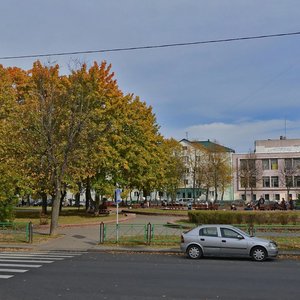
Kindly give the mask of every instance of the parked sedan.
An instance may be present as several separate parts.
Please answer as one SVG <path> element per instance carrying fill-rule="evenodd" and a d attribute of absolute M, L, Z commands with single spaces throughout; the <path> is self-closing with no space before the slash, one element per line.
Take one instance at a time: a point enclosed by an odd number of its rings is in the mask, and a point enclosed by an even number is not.
<path fill-rule="evenodd" d="M 206 255 L 219 256 L 237 256 L 252 257 L 253 260 L 258 261 L 263 261 L 269 257 L 276 257 L 278 254 L 277 244 L 273 241 L 268 240 L 255 237 L 249 235 L 243 231 L 235 227 L 228 225 L 201 225 L 181 235 L 181 250 L 187 254 L 189 258 L 196 259 Z"/>

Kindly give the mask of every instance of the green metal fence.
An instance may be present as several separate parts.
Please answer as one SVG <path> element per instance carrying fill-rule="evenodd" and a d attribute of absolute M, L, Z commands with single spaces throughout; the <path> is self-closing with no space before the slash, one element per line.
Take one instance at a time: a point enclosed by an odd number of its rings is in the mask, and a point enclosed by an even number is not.
<path fill-rule="evenodd" d="M 179 242 L 181 233 L 186 230 L 181 226 L 170 226 L 166 224 L 149 224 L 104 224 L 100 225 L 100 243 L 126 243 L 126 242 L 130 243 L 153 244 L 158 243 L 162 244 L 163 243 L 167 244 L 170 243 Z"/>
<path fill-rule="evenodd" d="M 122 243 L 127 242 L 136 242 L 134 243 L 142 242 L 146 242 L 147 238 L 147 225 L 143 224 L 105 224 L 104 227 L 104 237 L 103 241 L 106 242 L 114 242 L 112 243 L 118 242 Z"/>
<path fill-rule="evenodd" d="M 32 241 L 32 223 L 24 223 L 4 222 L 0 222 L 0 241 L 3 243 L 24 243 L 22 242 L 31 243 Z"/>
<path fill-rule="evenodd" d="M 141 244 L 150 244 L 155 245 L 156 243 L 160 245 L 173 245 L 180 242 L 181 233 L 187 230 L 187 228 L 179 225 L 159 224 L 117 224 L 102 224 L 100 226 L 100 243 L 119 243 L 124 244 L 128 243 Z M 251 235 L 264 236 L 300 236 L 300 225 L 257 225 L 253 226 L 245 225 L 235 225 Z"/>

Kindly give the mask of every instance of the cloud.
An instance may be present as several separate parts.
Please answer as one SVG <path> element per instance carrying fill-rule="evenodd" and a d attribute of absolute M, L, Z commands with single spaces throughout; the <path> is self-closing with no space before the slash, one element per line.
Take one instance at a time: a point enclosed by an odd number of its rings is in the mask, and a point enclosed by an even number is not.
<path fill-rule="evenodd" d="M 274 139 L 278 139 L 286 134 L 288 138 L 299 138 L 300 120 L 292 121 L 287 121 L 280 119 L 275 119 L 273 120 L 243 121 L 236 123 L 222 123 L 224 122 L 194 125 L 183 129 L 175 130 L 177 129 L 169 130 L 165 130 L 163 127 L 161 131 L 165 137 L 173 137 L 179 140 L 183 138 L 187 138 L 191 140 L 208 140 L 215 141 L 225 146 L 233 149 L 237 152 L 248 152 L 254 149 L 254 140 Z"/>

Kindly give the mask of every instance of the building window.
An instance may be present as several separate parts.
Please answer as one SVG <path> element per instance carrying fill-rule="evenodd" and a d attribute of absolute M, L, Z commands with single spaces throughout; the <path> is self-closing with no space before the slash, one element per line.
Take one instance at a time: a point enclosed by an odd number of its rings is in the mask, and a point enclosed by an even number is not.
<path fill-rule="evenodd" d="M 252 201 L 256 201 L 257 197 L 256 199 L 256 194 L 253 194 L 252 199 Z"/>
<path fill-rule="evenodd" d="M 271 187 L 278 187 L 279 185 L 278 176 L 272 176 L 271 179 Z"/>
<path fill-rule="evenodd" d="M 300 187 L 300 176 L 295 176 L 294 179 L 294 186 L 296 187 Z"/>
<path fill-rule="evenodd" d="M 189 174 L 190 172 L 189 168 L 186 168 L 185 170 L 185 174 Z"/>
<path fill-rule="evenodd" d="M 274 196 L 274 200 L 279 201 L 280 199 L 280 194 L 275 194 Z"/>
<path fill-rule="evenodd" d="M 269 160 L 270 159 L 263 159 L 262 162 L 262 166 L 263 170 L 269 170 L 270 169 Z"/>
<path fill-rule="evenodd" d="M 293 177 L 291 176 L 286 176 L 286 180 L 285 183 L 286 187 L 293 187 Z"/>
<path fill-rule="evenodd" d="M 255 188 L 256 187 L 256 183 L 257 181 L 255 176 L 252 176 L 250 179 L 250 186 L 251 188 Z"/>
<path fill-rule="evenodd" d="M 270 200 L 269 194 L 265 194 L 264 197 L 265 195 L 265 200 Z"/>
<path fill-rule="evenodd" d="M 278 160 L 276 159 L 271 159 L 271 170 L 278 170 Z"/>
<path fill-rule="evenodd" d="M 270 187 L 270 177 L 267 177 L 263 176 L 263 187 Z"/>
<path fill-rule="evenodd" d="M 288 169 L 292 169 L 292 159 L 285 159 L 285 168 Z"/>
<path fill-rule="evenodd" d="M 186 146 L 181 147 L 184 149 L 182 150 L 188 150 L 188 147 Z"/>
<path fill-rule="evenodd" d="M 247 161 L 245 159 L 241 159 L 240 162 L 240 168 L 243 170 L 247 168 Z"/>
<path fill-rule="evenodd" d="M 247 188 L 248 186 L 247 187 L 247 182 L 245 178 L 246 177 L 240 177 L 240 184 L 241 188 Z"/>
<path fill-rule="evenodd" d="M 188 180 L 186 178 L 184 181 L 184 185 L 188 185 Z"/>
<path fill-rule="evenodd" d="M 300 169 L 300 158 L 294 158 L 293 161 L 293 166 L 296 168 Z"/>

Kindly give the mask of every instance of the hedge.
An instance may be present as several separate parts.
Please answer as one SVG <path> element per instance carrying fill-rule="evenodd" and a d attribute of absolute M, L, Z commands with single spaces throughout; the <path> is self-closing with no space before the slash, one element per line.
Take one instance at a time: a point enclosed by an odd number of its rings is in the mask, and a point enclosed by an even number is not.
<path fill-rule="evenodd" d="M 193 223 L 200 224 L 246 224 L 251 225 L 256 224 L 260 225 L 267 224 L 269 225 L 274 224 L 279 224 L 284 225 L 291 224 L 296 225 L 300 223 L 300 212 L 284 211 L 208 211 L 204 210 L 202 211 L 192 211 L 188 212 L 189 221 Z"/>

